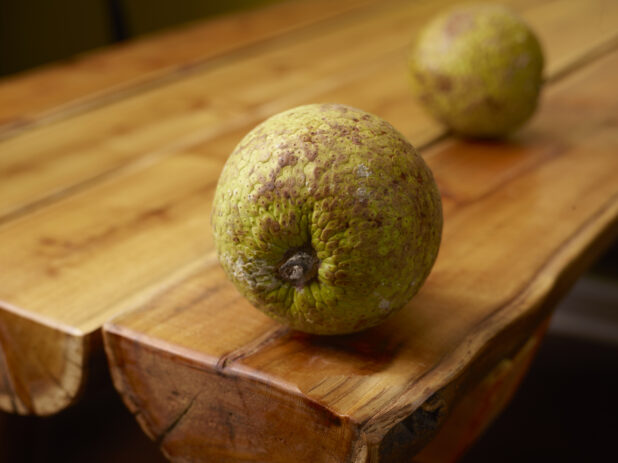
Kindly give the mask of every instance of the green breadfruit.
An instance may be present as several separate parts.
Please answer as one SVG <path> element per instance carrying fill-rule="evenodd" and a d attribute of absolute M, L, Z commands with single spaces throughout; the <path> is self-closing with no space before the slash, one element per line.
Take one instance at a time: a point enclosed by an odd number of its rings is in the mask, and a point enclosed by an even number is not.
<path fill-rule="evenodd" d="M 505 135 L 521 126 L 535 111 L 542 83 L 543 55 L 539 42 L 525 22 L 506 8 L 498 5 L 483 4 L 457 7 L 432 20 L 420 34 L 410 56 L 409 65 L 413 89 L 430 113 L 456 133 L 466 136 L 485 138 L 492 138 Z"/>
<path fill-rule="evenodd" d="M 442 214 L 440 196 L 430 170 L 409 142 L 387 122 L 361 110 L 337 104 L 314 104 L 295 108 L 271 117 L 247 134 L 230 156 L 221 174 L 214 198 L 212 224 L 219 260 L 229 278 L 252 304 L 280 322 L 302 331 L 320 334 L 336 334 L 354 332 L 376 325 L 411 299 L 427 277 L 438 253 L 442 226 Z"/>

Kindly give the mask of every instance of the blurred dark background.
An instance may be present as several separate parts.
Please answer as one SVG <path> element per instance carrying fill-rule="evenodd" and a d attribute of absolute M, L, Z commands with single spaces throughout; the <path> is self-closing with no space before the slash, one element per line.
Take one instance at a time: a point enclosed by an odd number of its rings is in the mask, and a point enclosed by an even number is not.
<path fill-rule="evenodd" d="M 68 58 L 76 54 L 189 22 L 239 10 L 253 8 L 283 1 L 281 0 L 128 0 L 0 0 L 0 76 L 4 76 L 57 60 Z"/>

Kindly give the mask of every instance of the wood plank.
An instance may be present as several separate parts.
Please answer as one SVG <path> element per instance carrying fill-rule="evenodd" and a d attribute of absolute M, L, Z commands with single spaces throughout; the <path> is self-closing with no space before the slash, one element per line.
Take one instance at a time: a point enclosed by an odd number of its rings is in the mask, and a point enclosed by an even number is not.
<path fill-rule="evenodd" d="M 113 175 L 137 160 L 167 156 L 182 147 L 201 142 L 242 125 L 249 127 L 275 112 L 301 103 L 329 98 L 360 106 L 367 85 L 375 78 L 374 92 L 382 78 L 393 87 L 393 93 L 385 96 L 385 104 L 397 105 L 401 113 L 410 112 L 416 123 L 401 127 L 417 146 L 431 140 L 442 130 L 425 116 L 408 90 L 405 72 L 405 55 L 411 38 L 425 20 L 453 1 L 444 0 L 429 3 L 389 2 L 381 8 L 357 13 L 347 20 L 335 21 L 284 41 L 270 43 L 247 54 L 233 54 L 209 66 L 178 74 L 162 84 L 112 98 L 103 107 L 95 107 L 86 113 L 29 130 L 18 136 L 0 142 L 0 175 L 4 180 L 0 185 L 0 221 L 5 221 Z M 586 55 L 615 36 L 615 29 L 604 24 L 618 26 L 618 8 L 614 2 L 606 7 L 602 27 L 592 30 L 590 24 L 596 22 L 598 14 L 587 2 L 569 0 L 534 2 L 527 0 L 512 0 L 513 7 L 529 19 L 535 18 L 537 9 L 544 13 L 536 25 L 547 52 L 549 75 L 560 72 L 560 66 Z M 578 39 L 576 47 L 561 47 L 565 28 Z M 375 111 L 383 117 L 391 116 L 379 107 Z M 553 15 L 567 5 L 567 14 Z M 380 92 L 391 91 L 384 85 Z M 251 85 L 247 85 L 247 76 L 251 76 Z"/>
<path fill-rule="evenodd" d="M 371 0 L 344 0 L 333 3 L 326 0 L 295 0 L 225 16 L 184 26 L 174 30 L 85 54 L 76 58 L 3 79 L 0 84 L 0 133 L 13 131 L 67 117 L 87 110 L 128 91 L 134 92 L 141 88 L 183 73 L 212 59 L 307 27 L 369 5 Z"/>
<path fill-rule="evenodd" d="M 42 127 L 4 142 L 0 166 L 6 166 L 0 186 L 0 201 L 5 199 L 4 224 L 0 229 L 0 308 L 6 313 L 3 337 L 8 339 L 26 331 L 19 320 L 41 332 L 33 336 L 20 335 L 23 343 L 18 351 L 4 354 L 0 388 L 0 407 L 22 413 L 51 413 L 73 402 L 87 376 L 89 350 L 104 321 L 143 302 L 214 258 L 208 224 L 211 193 L 221 166 L 236 142 L 260 119 L 286 106 L 321 99 L 351 104 L 385 116 L 416 143 L 435 140 L 442 130 L 415 105 L 405 82 L 401 31 L 412 22 L 417 25 L 438 6 L 425 4 L 416 17 L 408 3 L 397 3 L 377 15 L 361 16 L 319 34 L 267 47 L 257 55 L 240 57 L 166 87 L 132 97 L 67 121 Z M 344 51 L 378 28 L 399 30 L 363 52 L 376 58 L 369 64 L 358 51 L 349 56 Z M 217 103 L 202 112 L 185 111 L 206 87 Z M 53 200 L 13 215 L 6 210 L 50 194 Z M 321 57 L 333 37 L 344 38 L 337 53 Z M 44 350 L 38 349 L 38 338 L 57 339 Z M 316 64 L 310 73 L 298 57 L 311 58 Z M 247 69 L 260 69 L 267 64 L 247 85 Z M 60 359 L 55 367 L 48 369 L 45 355 Z M 278 91 L 271 78 L 280 74 L 282 86 Z M 228 104 L 236 98 L 243 101 L 233 110 Z M 78 183 L 93 174 L 97 181 Z M 76 365 L 75 375 L 63 375 Z"/>
<path fill-rule="evenodd" d="M 618 95 L 612 91 L 618 67 L 618 52 L 614 52 L 549 88 L 540 112 L 531 125 L 508 143 L 467 143 L 450 139 L 424 153 L 444 194 L 445 226 L 442 247 L 435 268 L 423 288 L 407 307 L 380 326 L 352 336 L 316 337 L 289 331 L 255 310 L 239 295 L 218 266 L 205 267 L 145 302 L 141 308 L 105 324 L 104 337 L 116 387 L 143 427 L 172 461 L 346 461 L 363 462 L 390 461 L 394 447 L 410 456 L 418 442 L 432 434 L 459 401 L 463 392 L 481 379 L 501 360 L 513 356 L 550 313 L 555 302 L 590 262 L 618 236 L 617 125 Z M 424 433 L 414 426 L 421 419 Z"/>
<path fill-rule="evenodd" d="M 212 238 L 209 233 L 210 204 L 221 163 L 192 156 L 176 156 L 148 168 L 111 180 L 93 189 L 13 222 L 0 229 L 0 242 L 4 244 L 0 251 L 0 280 L 0 299 L 42 317 L 47 317 L 81 332 L 91 332 L 118 310 L 113 307 L 123 303 L 141 287 L 158 282 L 183 265 L 205 259 L 212 253 Z"/>

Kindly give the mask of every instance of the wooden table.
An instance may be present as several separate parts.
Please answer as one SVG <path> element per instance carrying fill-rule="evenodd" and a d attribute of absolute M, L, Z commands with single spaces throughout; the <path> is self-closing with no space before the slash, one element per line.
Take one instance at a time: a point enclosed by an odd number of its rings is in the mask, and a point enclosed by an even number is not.
<path fill-rule="evenodd" d="M 506 1 L 536 29 L 545 49 L 547 83 L 539 111 L 531 123 L 504 143 L 473 143 L 453 139 L 424 113 L 407 89 L 405 54 L 420 26 L 454 1 L 352 0 L 341 2 L 290 2 L 197 25 L 5 80 L 0 85 L 0 360 L 0 409 L 19 414 L 53 415 L 74 403 L 95 372 L 104 372 L 102 332 L 115 386 L 143 428 L 173 461 L 364 462 L 363 461 L 453 461 L 473 441 L 509 399 L 532 358 L 554 304 L 586 267 L 615 239 L 618 229 L 618 95 L 615 80 L 618 70 L 618 3 L 606 0 Z M 294 105 L 324 100 L 349 104 L 385 117 L 418 147 L 434 172 L 444 200 L 445 227 L 440 256 L 426 285 L 408 306 L 385 324 L 357 335 L 321 339 L 288 331 L 250 307 L 227 281 L 217 263 L 209 227 L 210 203 L 221 166 L 239 139 L 263 118 Z"/>

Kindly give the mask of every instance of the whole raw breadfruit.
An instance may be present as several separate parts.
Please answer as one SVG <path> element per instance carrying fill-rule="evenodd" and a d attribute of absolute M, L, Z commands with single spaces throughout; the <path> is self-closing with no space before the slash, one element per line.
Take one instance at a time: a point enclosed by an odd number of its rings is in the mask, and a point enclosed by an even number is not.
<path fill-rule="evenodd" d="M 497 5 L 483 5 L 460 6 L 434 19 L 421 33 L 410 57 L 410 71 L 414 91 L 432 115 L 458 134 L 471 137 L 492 138 L 505 135 L 521 126 L 535 111 L 542 83 L 543 55 L 539 42 L 525 22 L 507 8 Z"/>
<path fill-rule="evenodd" d="M 214 199 L 212 226 L 219 260 L 229 278 L 253 305 L 280 322 L 298 330 L 319 334 L 338 334 L 354 332 L 376 325 L 411 299 L 428 275 L 437 255 L 441 237 L 442 215 L 440 196 L 430 170 L 411 144 L 386 121 L 358 109 L 338 104 L 314 104 L 295 108 L 273 116 L 248 133 L 231 154 L 220 176 Z"/>

